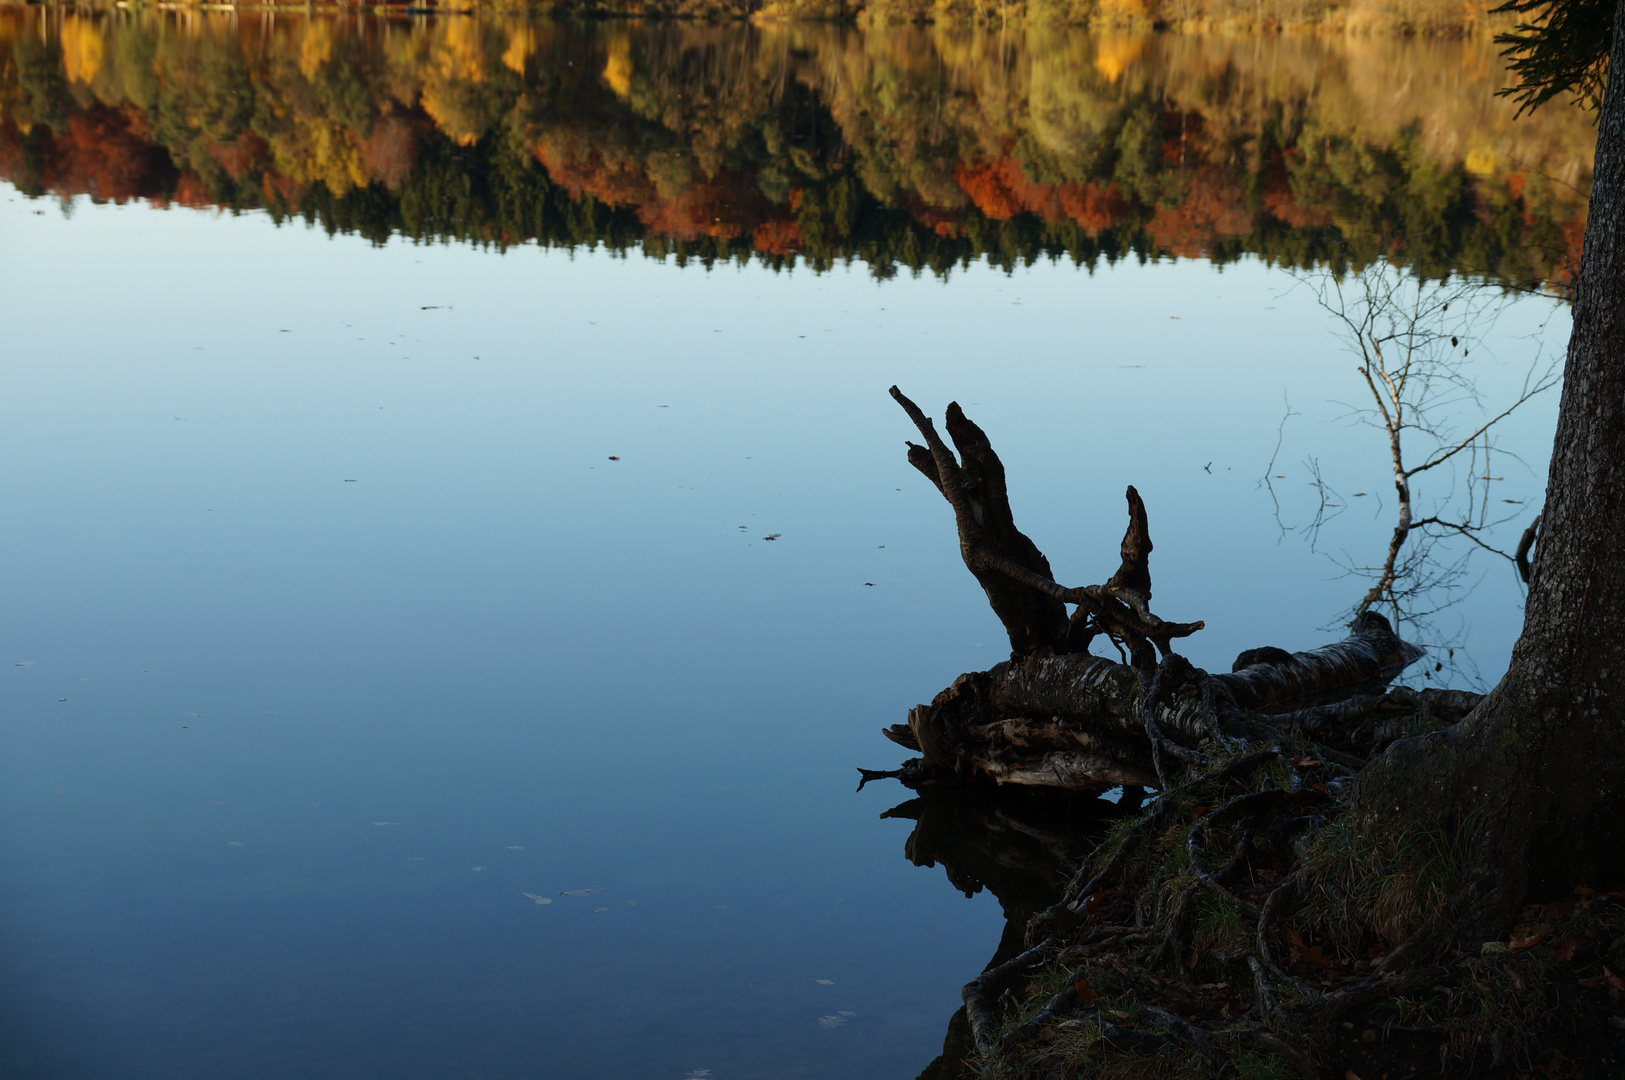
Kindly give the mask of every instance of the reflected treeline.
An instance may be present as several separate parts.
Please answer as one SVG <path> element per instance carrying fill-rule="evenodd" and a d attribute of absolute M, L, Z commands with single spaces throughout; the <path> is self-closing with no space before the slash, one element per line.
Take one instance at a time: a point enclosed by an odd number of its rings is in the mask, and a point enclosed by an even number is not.
<path fill-rule="evenodd" d="M 921 785 L 916 797 L 886 812 L 883 817 L 913 819 L 916 825 L 905 845 L 905 857 L 918 866 L 942 865 L 952 885 L 969 896 L 986 889 L 998 899 L 1006 919 L 1005 931 L 987 967 L 995 966 L 1026 950 L 1025 931 L 1030 918 L 1059 901 L 1070 879 L 1115 817 L 1139 804 L 1121 804 L 1057 792 L 983 788 L 936 782 Z M 962 1080 L 976 1074 L 963 1064 L 975 1050 L 963 1008 L 950 1021 L 942 1055 L 922 1071 L 919 1080 Z"/>
<path fill-rule="evenodd" d="M 1254 254 L 1300 266 L 1345 256 L 1360 264 L 1393 252 L 1428 275 L 1460 270 L 1510 280 L 1564 282 L 1578 259 L 1593 137 L 1589 115 L 1557 105 L 1514 124 L 1493 46 L 1483 41 L 1106 35 L 1036 28 L 1007 34 L 948 29 L 555 22 L 517 17 L 410 19 L 215 13 L 82 13 L 0 7 L 0 176 L 27 193 L 264 210 L 383 242 L 391 236 L 494 244 L 596 245 L 692 260 L 760 259 L 776 266 L 862 260 L 883 276 L 901 268 L 942 272 L 979 257 L 1007 267 L 1042 257 L 1204 256 L 1223 261 Z"/>

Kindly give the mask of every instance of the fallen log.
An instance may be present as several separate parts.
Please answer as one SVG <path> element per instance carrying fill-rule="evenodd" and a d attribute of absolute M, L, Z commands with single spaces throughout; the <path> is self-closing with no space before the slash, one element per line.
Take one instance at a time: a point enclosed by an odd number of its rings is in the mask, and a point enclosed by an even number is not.
<path fill-rule="evenodd" d="M 1354 619 L 1348 639 L 1307 652 L 1290 653 L 1274 648 L 1248 650 L 1237 657 L 1232 673 L 1213 676 L 1215 682 L 1237 707 L 1274 713 L 1336 703 L 1361 694 L 1378 693 L 1409 664 L 1425 655 L 1426 649 L 1400 639 L 1385 618 L 1369 610 Z"/>

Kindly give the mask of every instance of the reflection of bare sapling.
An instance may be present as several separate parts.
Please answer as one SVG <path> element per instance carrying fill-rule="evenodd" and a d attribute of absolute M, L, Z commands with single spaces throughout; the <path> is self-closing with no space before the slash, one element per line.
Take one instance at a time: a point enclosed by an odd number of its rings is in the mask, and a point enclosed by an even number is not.
<path fill-rule="evenodd" d="M 1431 618 L 1459 601 L 1469 589 L 1470 561 L 1480 551 L 1504 560 L 1528 581 L 1528 553 L 1535 540 L 1535 524 L 1526 531 L 1516 553 L 1492 543 L 1495 530 L 1519 517 L 1526 499 L 1492 498 L 1497 458 L 1523 461 L 1495 444 L 1499 422 L 1559 382 L 1555 363 L 1536 361 L 1511 401 L 1486 405 L 1479 394 L 1469 358 L 1515 295 L 1465 278 L 1435 282 L 1379 263 L 1344 277 L 1328 270 L 1303 279 L 1336 322 L 1347 349 L 1353 354 L 1367 394 L 1361 404 L 1349 406 L 1348 419 L 1379 429 L 1385 437 L 1396 500 L 1395 524 L 1382 562 L 1371 564 L 1333 557 L 1348 574 L 1372 582 L 1348 614 L 1357 617 L 1376 607 L 1386 610 L 1397 627 L 1412 627 L 1454 659 L 1454 643 L 1437 634 Z M 1319 504 L 1302 531 L 1316 544 L 1323 526 L 1348 505 L 1322 477 L 1318 460 L 1305 461 Z M 1425 511 L 1418 512 L 1420 480 L 1432 479 Z M 1274 494 L 1275 460 L 1273 456 L 1261 482 Z"/>

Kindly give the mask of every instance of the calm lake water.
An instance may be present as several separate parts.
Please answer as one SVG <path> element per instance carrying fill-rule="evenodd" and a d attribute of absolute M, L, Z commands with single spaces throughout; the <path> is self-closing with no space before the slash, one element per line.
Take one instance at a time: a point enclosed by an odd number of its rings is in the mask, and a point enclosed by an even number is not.
<path fill-rule="evenodd" d="M 1513 126 L 1486 45 L 848 31 L 209 15 L 91 16 L 0 7 L 1 396 L 0 665 L 0 1073 L 20 1078 L 376 1077 L 914 1077 L 939 1054 L 966 982 L 1054 868 L 1039 859 L 1015 885 L 975 859 L 1020 848 L 969 803 L 879 816 L 910 794 L 890 784 L 853 792 L 854 766 L 893 767 L 904 755 L 877 733 L 960 674 L 1004 658 L 1004 635 L 959 559 L 949 508 L 903 460 L 909 424 L 885 392 L 895 382 L 935 415 L 958 399 L 1005 458 L 1018 520 L 1068 584 L 1101 581 L 1115 566 L 1128 482 L 1148 501 L 1160 613 L 1208 622 L 1187 655 L 1219 670 L 1243 647 L 1319 645 L 1364 587 L 1329 558 L 1380 559 L 1393 511 L 1382 438 L 1347 417 L 1364 388 L 1311 289 L 1281 267 L 1412 238 L 1397 257 L 1426 269 L 1561 284 L 1577 250 L 1589 158 L 1585 120 L 1559 111 Z M 1495 406 L 1567 340 L 1566 309 L 1539 295 L 1506 310 L 1471 358 L 1485 406 Z M 1492 682 L 1519 628 L 1521 592 L 1505 565 L 1480 560 L 1470 596 L 1436 620 Z M 1540 501 L 1556 397 L 1510 420 L 1493 472 L 1510 546 Z M 1311 543 L 1298 531 L 1316 512 L 1315 466 L 1348 508 Z"/>

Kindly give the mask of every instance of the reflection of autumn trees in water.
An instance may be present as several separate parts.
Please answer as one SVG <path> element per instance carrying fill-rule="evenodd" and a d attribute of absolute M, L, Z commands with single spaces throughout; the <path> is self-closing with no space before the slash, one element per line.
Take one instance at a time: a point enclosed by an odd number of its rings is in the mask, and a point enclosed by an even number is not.
<path fill-rule="evenodd" d="M 1301 265 L 1344 249 L 1361 261 L 1381 252 L 1381 237 L 1404 236 L 1405 257 L 1432 272 L 1457 268 L 1521 279 L 1566 278 L 1581 237 L 1592 133 L 1586 115 L 1555 107 L 1518 123 L 1493 92 L 1501 76 L 1488 43 L 1262 37 L 1102 36 L 1034 30 L 1018 34 L 796 26 L 767 29 L 458 18 L 430 21 L 213 15 L 88 16 L 0 8 L 0 176 L 28 192 L 267 210 L 382 240 L 393 234 L 495 243 L 593 244 L 701 259 L 757 257 L 776 264 L 861 258 L 883 274 L 899 266 L 940 270 L 982 255 L 1003 266 L 1049 254 L 1085 260 L 1133 252 L 1234 258 L 1249 252 Z"/>

